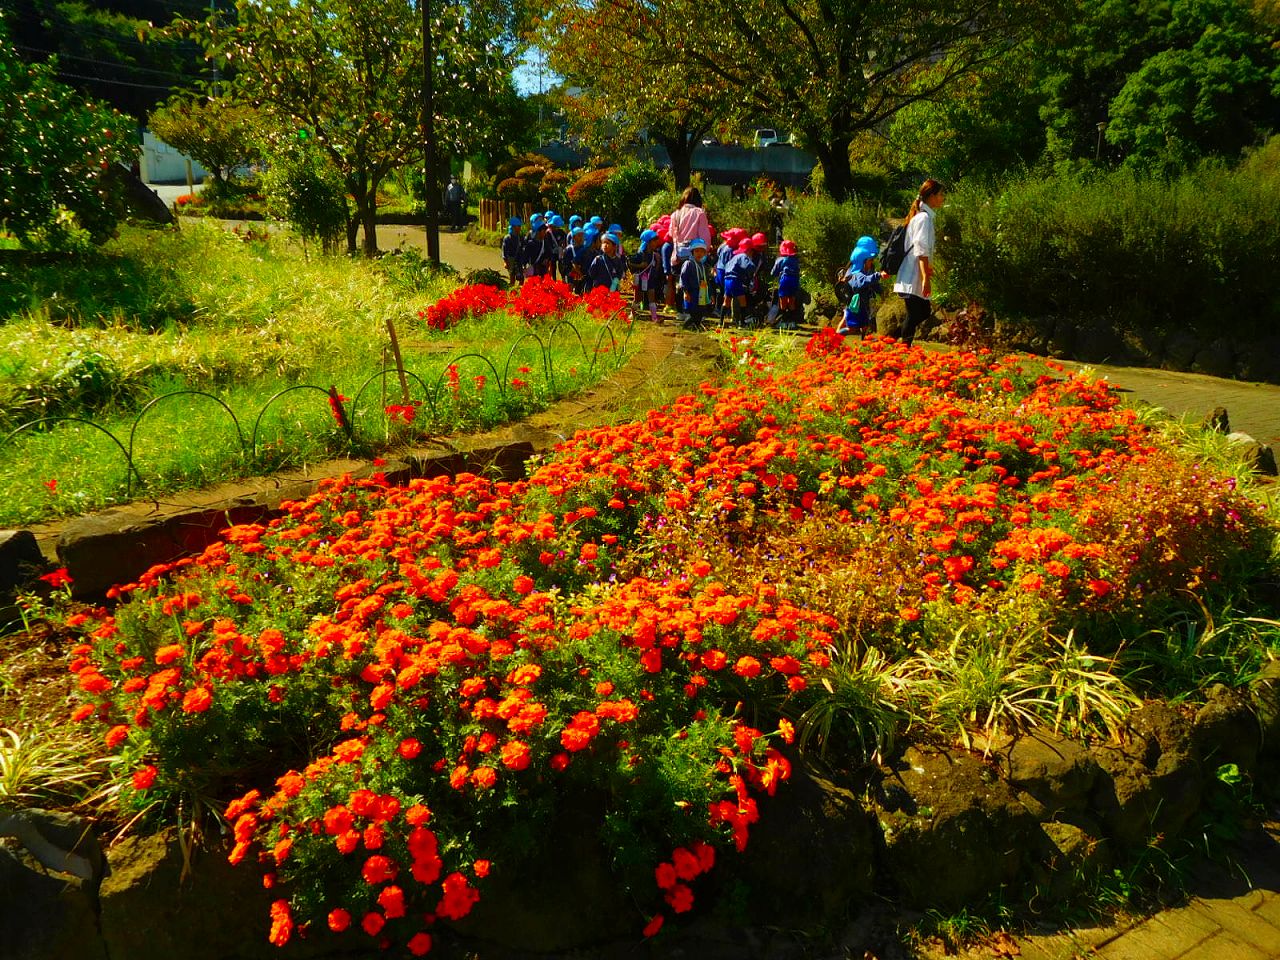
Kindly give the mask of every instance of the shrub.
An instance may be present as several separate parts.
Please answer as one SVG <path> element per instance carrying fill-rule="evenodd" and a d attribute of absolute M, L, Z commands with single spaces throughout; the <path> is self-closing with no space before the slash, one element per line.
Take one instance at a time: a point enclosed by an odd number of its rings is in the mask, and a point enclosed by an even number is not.
<path fill-rule="evenodd" d="M 1022 179 L 996 189 L 960 188 L 952 192 L 943 220 L 939 253 L 946 266 L 949 286 L 1011 319 L 1058 315 L 1081 321 L 1105 320 L 1120 329 L 1169 331 L 1191 326 L 1212 335 L 1272 332 L 1280 322 L 1280 301 L 1276 301 L 1270 265 L 1280 259 L 1280 220 L 1259 213 L 1280 206 L 1280 177 L 1268 169 L 1264 151 L 1234 170 L 1209 162 L 1170 182 L 1122 170 L 1085 181 L 1064 176 Z"/>
<path fill-rule="evenodd" d="M 235 168 L 248 165 L 260 157 L 259 139 L 260 115 L 254 107 L 220 100 L 192 100 L 179 97 L 172 99 L 150 116 L 150 127 L 157 137 L 197 161 L 208 170 L 217 185 L 223 184 Z"/>
<path fill-rule="evenodd" d="M 540 200 L 550 209 L 561 211 L 565 209 L 568 201 L 567 191 L 574 179 L 568 172 L 554 170 L 547 173 L 542 179 L 538 189 Z"/>
<path fill-rule="evenodd" d="M 495 191 L 499 199 L 518 202 L 532 202 L 536 197 L 536 190 L 527 182 L 511 176 L 499 182 Z"/>
<path fill-rule="evenodd" d="M 529 165 L 517 169 L 513 175 L 516 179 L 533 184 L 540 183 L 543 178 L 549 172 L 547 168 L 537 165 Z"/>
<path fill-rule="evenodd" d="M 584 214 L 597 212 L 601 206 L 601 199 L 607 183 L 615 168 L 605 167 L 584 173 L 568 188 L 567 197 L 570 204 L 578 211 Z"/>
<path fill-rule="evenodd" d="M 825 197 L 805 197 L 797 200 L 790 218 L 784 226 L 784 235 L 798 244 L 802 269 L 812 280 L 815 289 L 830 286 L 837 270 L 848 265 L 848 255 L 860 235 L 873 235 L 883 244 L 885 238 L 881 210 L 852 201 L 840 203 Z"/>
<path fill-rule="evenodd" d="M 341 175 L 323 154 L 306 146 L 294 145 L 283 149 L 274 156 L 262 179 L 269 211 L 292 224 L 304 239 L 319 241 L 326 252 L 333 252 L 348 225 L 349 211 L 346 190 Z"/>
<path fill-rule="evenodd" d="M 58 62 L 27 64 L 20 59 L 0 21 L 0 101 L 9 105 L 0 115 L 0 221 L 28 248 L 49 250 L 72 249 L 105 242 L 115 228 L 120 210 L 106 192 L 103 175 L 110 165 L 127 160 L 129 124 L 124 117 L 104 105 L 84 99 L 79 93 L 57 80 Z"/>
<path fill-rule="evenodd" d="M 495 179 L 498 183 L 506 179 L 519 176 L 519 171 L 524 168 L 537 167 L 548 171 L 555 168 L 555 163 L 546 156 L 531 152 L 526 152 L 505 160 L 497 166 L 495 173 Z"/>
<path fill-rule="evenodd" d="M 599 210 L 608 211 L 607 220 L 626 225 L 637 223 L 637 211 L 644 198 L 663 185 L 662 174 L 650 163 L 633 162 L 614 169 L 598 195 L 596 202 Z"/>

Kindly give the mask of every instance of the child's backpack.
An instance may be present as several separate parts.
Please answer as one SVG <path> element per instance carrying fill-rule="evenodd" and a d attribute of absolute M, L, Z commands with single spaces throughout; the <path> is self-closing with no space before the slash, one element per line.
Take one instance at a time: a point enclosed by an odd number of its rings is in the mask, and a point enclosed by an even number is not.
<path fill-rule="evenodd" d="M 884 271 L 892 275 L 897 274 L 906 258 L 906 224 L 895 227 L 891 233 L 881 257 L 881 266 Z"/>

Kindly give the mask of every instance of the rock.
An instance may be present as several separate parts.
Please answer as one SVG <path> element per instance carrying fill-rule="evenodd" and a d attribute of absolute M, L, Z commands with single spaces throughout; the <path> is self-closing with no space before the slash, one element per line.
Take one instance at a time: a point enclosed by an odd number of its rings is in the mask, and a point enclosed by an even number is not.
<path fill-rule="evenodd" d="M 1083 810 L 1087 805 L 1089 794 L 1099 773 L 1097 765 L 1087 748 L 1076 742 L 1060 738 L 1048 731 L 1038 730 L 1033 733 L 1019 738 L 1000 757 L 1010 784 L 1029 795 L 1035 802 L 1034 814 L 1043 819 L 1053 819 L 1065 812 Z"/>
<path fill-rule="evenodd" d="M 260 871 L 250 862 L 234 868 L 226 860 L 227 849 L 220 844 L 198 845 L 192 854 L 190 874 L 183 880 L 183 857 L 172 829 L 159 834 L 127 837 L 109 850 L 109 872 L 100 889 L 101 933 L 111 960 L 228 960 L 289 960 L 337 952 L 344 944 L 320 930 L 308 941 L 296 936 L 283 950 L 268 943 L 269 906 L 275 895 L 262 887 Z"/>
<path fill-rule="evenodd" d="M 38 859 L 44 868 L 76 875 L 85 880 L 86 892 L 96 901 L 98 887 L 104 875 L 106 863 L 91 820 L 65 811 L 48 811 L 36 808 L 14 810 L 9 816 L 0 808 L 0 836 L 10 836 L 27 847 L 26 856 L 33 861 Z"/>
<path fill-rule="evenodd" d="M 610 859 L 595 830 L 583 826 L 604 822 L 604 796 L 579 794 L 561 798 L 553 817 L 541 826 L 535 852 L 506 869 L 495 870 L 486 881 L 483 896 L 467 916 L 449 925 L 464 936 L 514 949 L 548 952 L 572 949 L 635 934 L 645 921 L 626 897 L 610 866 Z"/>
<path fill-rule="evenodd" d="M 0 955 L 7 960 L 109 960 L 104 944 L 99 935 L 94 898 L 81 882 L 36 868 L 7 845 L 0 845 Z"/>
<path fill-rule="evenodd" d="M 1280 383 L 1280 335 L 1273 335 L 1242 344 L 1236 355 L 1236 373 L 1241 379 L 1271 383 Z"/>
<path fill-rule="evenodd" d="M 1062 318 L 1055 324 L 1052 335 L 1049 339 L 1048 350 L 1049 355 L 1057 359 L 1069 359 L 1074 356 L 1079 333 L 1077 326 L 1066 318 Z"/>
<path fill-rule="evenodd" d="M 1122 363 L 1127 357 L 1127 351 L 1123 339 L 1113 326 L 1107 325 L 1086 327 L 1080 330 L 1075 343 L 1074 355 L 1077 359 L 1091 363 Z"/>
<path fill-rule="evenodd" d="M 1131 714 L 1129 725 L 1130 739 L 1122 746 L 1104 745 L 1094 747 L 1091 751 L 1101 770 L 1092 795 L 1092 807 L 1100 817 L 1106 834 L 1123 847 L 1135 848 L 1143 846 L 1153 839 L 1174 838 L 1198 808 L 1203 788 L 1203 775 L 1198 759 L 1193 753 L 1190 723 L 1166 703 L 1153 703 Z"/>
<path fill-rule="evenodd" d="M 906 310 L 904 301 L 898 296 L 890 296 L 880 298 L 874 309 L 875 330 L 882 335 L 897 336 L 906 319 Z"/>
<path fill-rule="evenodd" d="M 1233 763 L 1246 772 L 1254 769 L 1257 762 L 1261 737 L 1259 720 L 1247 692 L 1233 690 L 1221 684 L 1215 684 L 1208 692 L 1205 704 L 1198 710 L 1193 723 L 1195 748 L 1207 769 L 1213 769 L 1223 764 Z"/>
<path fill-rule="evenodd" d="M 103 178 L 108 188 L 115 197 L 119 199 L 130 217 L 159 224 L 170 225 L 176 223 L 173 214 L 160 197 L 127 168 L 118 164 L 113 164 L 107 170 Z"/>
<path fill-rule="evenodd" d="M 1260 751 L 1262 755 L 1280 758 L 1280 661 L 1272 660 L 1265 665 L 1259 674 L 1249 685 L 1249 696 L 1255 711 L 1260 733 Z"/>
<path fill-rule="evenodd" d="M 1277 465 L 1274 453 L 1270 447 L 1257 441 L 1250 435 L 1240 432 L 1229 433 L 1227 439 L 1234 444 L 1245 465 L 1253 472 L 1261 475 L 1272 476 L 1277 476 Z"/>
<path fill-rule="evenodd" d="M 1163 352 L 1168 364 L 1174 369 L 1185 370 L 1190 368 L 1195 357 L 1201 346 L 1199 339 L 1193 334 L 1185 330 L 1176 330 L 1165 338 Z"/>
<path fill-rule="evenodd" d="M 1228 412 L 1225 407 L 1218 406 L 1205 416 L 1201 423 L 1201 429 L 1215 431 L 1225 434 L 1231 434 Z"/>
<path fill-rule="evenodd" d="M 1217 377 L 1230 377 L 1234 371 L 1234 352 L 1230 343 L 1223 339 L 1217 339 L 1204 346 L 1196 352 L 1191 367 L 1195 372 Z"/>
<path fill-rule="evenodd" d="M 883 870 L 897 885 L 904 905 L 921 909 L 954 909 L 981 899 L 1002 884 L 1018 879 L 1039 831 L 1035 818 L 1018 800 L 1013 790 L 984 763 L 968 754 L 952 754 L 933 747 L 909 747 L 895 770 L 885 775 L 875 791 L 875 812 L 884 835 Z"/>
<path fill-rule="evenodd" d="M 1078 823 L 1051 821 L 1040 824 L 1043 836 L 1042 845 L 1046 852 L 1045 858 L 1036 871 L 1036 880 L 1041 896 L 1053 901 L 1062 901 L 1089 889 L 1101 873 L 1110 867 L 1112 860 L 1108 843 L 1100 834 L 1100 828 L 1085 817 Z"/>
<path fill-rule="evenodd" d="M 1159 366 L 1165 358 L 1164 333 L 1156 329 L 1144 327 L 1125 331 L 1124 338 L 1127 354 L 1135 364 L 1147 366 Z"/>
<path fill-rule="evenodd" d="M 30 582 L 46 565 L 33 532 L 26 530 L 0 530 L 0 601 L 11 598 L 16 591 Z"/>
<path fill-rule="evenodd" d="M 767 804 L 761 803 L 761 821 L 753 827 L 745 853 L 739 860 L 726 857 L 723 867 L 730 882 L 740 879 L 747 887 L 747 911 L 753 923 L 805 929 L 824 927 L 845 917 L 852 902 L 871 894 L 875 851 L 871 819 L 855 792 L 802 771 L 797 761 L 791 778 Z"/>

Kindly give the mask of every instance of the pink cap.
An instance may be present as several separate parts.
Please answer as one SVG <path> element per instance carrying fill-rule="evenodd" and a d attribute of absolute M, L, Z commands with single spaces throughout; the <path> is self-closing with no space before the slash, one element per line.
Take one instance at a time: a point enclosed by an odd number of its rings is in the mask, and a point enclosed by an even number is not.
<path fill-rule="evenodd" d="M 789 239 L 784 239 L 780 245 L 779 250 L 780 256 L 793 256 L 797 254 L 797 248 L 795 242 Z"/>

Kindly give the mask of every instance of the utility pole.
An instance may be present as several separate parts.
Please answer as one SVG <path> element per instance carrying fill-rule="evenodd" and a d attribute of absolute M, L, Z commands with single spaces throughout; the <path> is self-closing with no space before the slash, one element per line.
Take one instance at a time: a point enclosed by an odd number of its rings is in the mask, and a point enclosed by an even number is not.
<path fill-rule="evenodd" d="M 433 71 L 433 50 L 431 38 L 430 0 L 419 0 L 422 21 L 423 65 L 422 95 L 423 105 L 424 186 L 426 197 L 426 244 L 428 261 L 438 265 L 440 261 L 439 218 L 440 189 L 435 151 Z"/>

